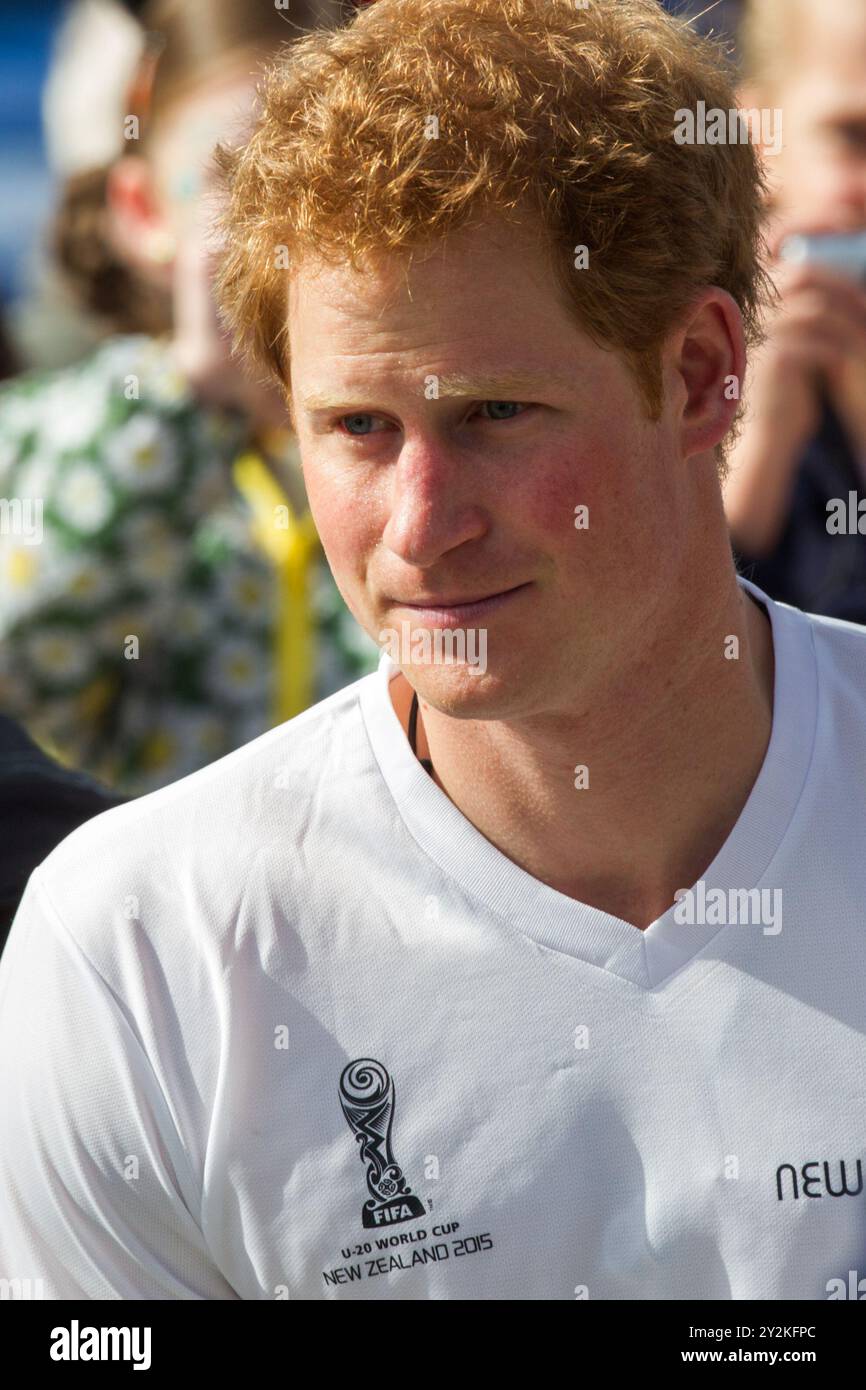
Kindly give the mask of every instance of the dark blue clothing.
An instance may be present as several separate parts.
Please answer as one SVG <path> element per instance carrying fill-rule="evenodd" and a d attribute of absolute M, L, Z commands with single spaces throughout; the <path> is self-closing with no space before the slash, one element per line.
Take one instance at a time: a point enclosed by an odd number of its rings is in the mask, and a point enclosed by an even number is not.
<path fill-rule="evenodd" d="M 858 493 L 858 500 L 866 494 L 866 486 L 836 412 L 825 402 L 821 428 L 805 452 L 798 469 L 788 520 L 778 545 L 770 555 L 757 559 L 735 549 L 739 572 L 773 598 L 810 612 L 866 624 L 866 534 L 833 534 L 827 531 L 828 501 L 839 497 L 847 505 L 850 490 Z"/>
<path fill-rule="evenodd" d="M 127 800 L 85 774 L 64 767 L 47 756 L 21 727 L 5 716 L 0 715 L 0 952 L 3 947 L 19 902 L 31 872 L 60 841 L 86 820 Z"/>

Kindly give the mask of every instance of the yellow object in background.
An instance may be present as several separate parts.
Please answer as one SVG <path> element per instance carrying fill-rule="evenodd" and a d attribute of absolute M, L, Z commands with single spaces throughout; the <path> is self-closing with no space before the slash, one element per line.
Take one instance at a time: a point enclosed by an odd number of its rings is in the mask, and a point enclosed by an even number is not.
<path fill-rule="evenodd" d="M 274 664 L 273 724 L 281 723 L 308 708 L 314 701 L 316 638 L 310 612 L 309 574 L 319 540 L 310 510 L 298 516 L 289 498 L 259 453 L 248 451 L 236 460 L 233 470 L 234 482 L 247 502 L 253 515 L 253 532 L 255 539 L 274 564 L 278 577 L 278 606 Z"/>

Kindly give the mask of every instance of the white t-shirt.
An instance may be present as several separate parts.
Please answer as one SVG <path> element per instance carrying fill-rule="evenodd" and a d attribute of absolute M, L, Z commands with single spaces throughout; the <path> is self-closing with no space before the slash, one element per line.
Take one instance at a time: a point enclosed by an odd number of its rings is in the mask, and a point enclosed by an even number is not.
<path fill-rule="evenodd" d="M 45 1298 L 372 1299 L 824 1299 L 866 1272 L 866 628 L 801 614 L 744 584 L 769 609 L 776 653 L 775 714 L 766 760 L 736 827 L 695 890 L 644 931 L 551 890 L 510 861 L 469 823 L 415 760 L 386 690 L 397 669 L 385 654 L 377 671 L 202 771 L 84 824 L 33 872 L 0 966 L 0 1276 L 41 1281 Z"/>

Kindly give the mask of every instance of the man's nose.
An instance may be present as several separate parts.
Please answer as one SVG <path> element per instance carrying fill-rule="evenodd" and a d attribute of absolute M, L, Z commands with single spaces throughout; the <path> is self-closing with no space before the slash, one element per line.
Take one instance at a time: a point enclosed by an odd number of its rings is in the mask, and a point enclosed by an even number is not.
<path fill-rule="evenodd" d="M 488 528 L 489 520 L 477 494 L 477 469 L 467 457 L 440 441 L 416 440 L 406 442 L 393 473 L 389 518 L 382 538 L 390 549 L 407 563 L 423 567 L 432 565 L 444 554 L 464 543 L 481 537 Z"/>

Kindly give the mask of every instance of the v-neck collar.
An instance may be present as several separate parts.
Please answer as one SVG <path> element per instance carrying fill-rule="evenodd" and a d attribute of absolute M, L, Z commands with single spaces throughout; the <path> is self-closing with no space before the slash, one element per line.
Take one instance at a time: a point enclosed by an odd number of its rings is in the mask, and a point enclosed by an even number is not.
<path fill-rule="evenodd" d="M 685 926 L 675 920 L 676 903 L 644 930 L 550 888 L 513 862 L 475 828 L 420 766 L 413 754 L 387 689 L 400 669 L 384 651 L 377 671 L 361 684 L 360 696 L 362 712 L 375 757 L 405 825 L 419 846 L 462 891 L 519 931 L 551 949 L 567 953 L 649 990 L 667 979 L 695 957 L 719 933 L 742 927 L 708 924 Z M 701 879 L 707 889 L 750 889 L 759 885 L 784 838 L 803 789 L 811 759 L 817 719 L 817 668 L 809 618 L 798 610 L 773 601 L 752 583 L 738 576 L 741 587 L 765 607 L 771 621 L 775 660 L 773 723 L 763 765 L 734 828 Z"/>

